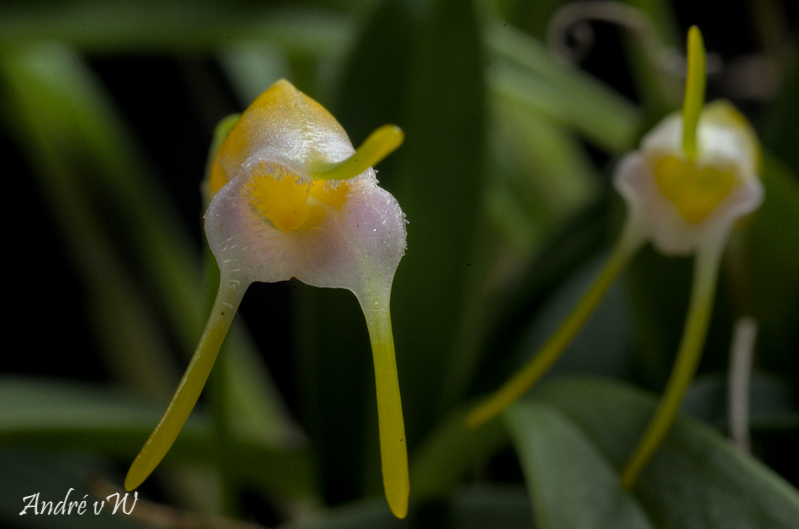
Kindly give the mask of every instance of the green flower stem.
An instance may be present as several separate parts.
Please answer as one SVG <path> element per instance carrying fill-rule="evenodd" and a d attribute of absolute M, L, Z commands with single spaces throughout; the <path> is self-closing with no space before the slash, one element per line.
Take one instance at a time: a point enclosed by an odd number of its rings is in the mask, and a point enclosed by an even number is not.
<path fill-rule="evenodd" d="M 713 244 L 704 247 L 699 250 L 696 257 L 692 295 L 686 321 L 686 326 L 673 371 L 655 415 L 644 435 L 622 471 L 621 482 L 624 489 L 631 489 L 640 473 L 660 446 L 677 416 L 682 399 L 690 383 L 693 379 L 699 362 L 706 337 L 715 294 L 719 266 L 723 249 L 723 241 L 714 241 Z"/>
<path fill-rule="evenodd" d="M 365 299 L 361 304 L 366 320 L 372 348 L 375 373 L 380 445 L 384 488 L 388 503 L 395 516 L 402 519 L 407 515 L 409 491 L 410 487 L 406 441 L 392 328 L 388 300 Z"/>
<path fill-rule="evenodd" d="M 246 289 L 246 286 L 228 281 L 223 278 L 207 324 L 190 363 L 164 415 L 132 464 L 125 479 L 125 489 L 130 490 L 137 488 L 154 470 L 169 450 L 183 427 L 196 403 L 209 376 L 214 363 Z"/>
<path fill-rule="evenodd" d="M 572 312 L 555 333 L 529 362 L 512 378 L 486 401 L 474 409 L 466 418 L 467 425 L 473 428 L 481 425 L 499 414 L 520 397 L 547 372 L 579 331 L 602 299 L 611 285 L 643 242 L 643 237 L 629 222 L 611 256 L 597 278 Z"/>

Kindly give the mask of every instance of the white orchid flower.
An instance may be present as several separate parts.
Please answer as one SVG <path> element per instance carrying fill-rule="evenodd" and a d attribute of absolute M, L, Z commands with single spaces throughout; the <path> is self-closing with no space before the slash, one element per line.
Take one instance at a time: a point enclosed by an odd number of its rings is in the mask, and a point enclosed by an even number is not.
<path fill-rule="evenodd" d="M 538 381 L 563 352 L 633 255 L 648 241 L 664 255 L 695 255 L 695 268 L 691 299 L 684 332 L 674 369 L 655 417 L 622 472 L 621 480 L 624 487 L 631 487 L 668 432 L 677 414 L 681 400 L 694 375 L 704 344 L 714 297 L 719 266 L 725 245 L 737 220 L 757 209 L 763 200 L 764 191 L 759 178 L 760 148 L 755 133 L 744 117 L 728 102 L 716 102 L 704 107 L 705 85 L 705 52 L 700 31 L 693 26 L 688 33 L 688 71 L 683 111 L 669 115 L 642 139 L 639 149 L 625 156 L 616 167 L 613 184 L 626 201 L 628 215 L 619 240 L 605 267 L 574 310 L 555 333 L 522 369 L 467 417 L 467 424 L 475 427 L 499 414 Z"/>
<path fill-rule="evenodd" d="M 129 491 L 139 486 L 160 462 L 173 443 L 197 401 L 245 291 L 252 282 L 274 282 L 296 278 L 312 286 L 349 289 L 357 296 L 365 316 L 374 356 L 384 486 L 388 503 L 395 515 L 401 518 L 407 514 L 409 489 L 405 435 L 389 307 L 392 279 L 406 247 L 405 218 L 394 196 L 378 186 L 372 167 L 400 145 L 404 136 L 396 126 L 384 126 L 373 133 L 356 152 L 340 124 L 320 105 L 283 79 L 267 90 L 243 113 L 219 147 L 211 168 L 205 226 L 208 242 L 220 268 L 220 287 L 206 327 L 193 357 L 166 412 L 130 468 L 124 485 Z"/>

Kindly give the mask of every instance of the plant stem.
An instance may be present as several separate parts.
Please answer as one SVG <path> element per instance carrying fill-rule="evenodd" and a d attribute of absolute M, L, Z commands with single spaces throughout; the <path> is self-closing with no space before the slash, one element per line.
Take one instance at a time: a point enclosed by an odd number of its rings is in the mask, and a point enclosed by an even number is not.
<path fill-rule="evenodd" d="M 696 257 L 691 300 L 686 320 L 686 326 L 673 371 L 656 414 L 638 445 L 622 471 L 621 483 L 626 490 L 632 487 L 640 473 L 660 446 L 677 416 L 682 399 L 695 374 L 705 341 L 714 299 L 719 265 L 723 249 L 723 241 L 714 241 L 712 244 L 700 249 Z"/>
<path fill-rule="evenodd" d="M 163 416 L 129 469 L 125 482 L 125 489 L 130 490 L 137 488 L 154 470 L 169 450 L 177 437 L 195 405 L 209 376 L 214 363 L 246 289 L 245 285 L 226 281 L 223 276 L 208 322 L 190 363 L 180 382 L 174 395 Z"/>
<path fill-rule="evenodd" d="M 598 305 L 611 285 L 643 242 L 643 237 L 628 223 L 611 256 L 597 278 L 572 312 L 559 328 L 525 366 L 486 401 L 473 410 L 467 417 L 466 422 L 469 427 L 476 427 L 486 422 L 499 414 L 519 398 L 544 375 L 560 356 Z"/>

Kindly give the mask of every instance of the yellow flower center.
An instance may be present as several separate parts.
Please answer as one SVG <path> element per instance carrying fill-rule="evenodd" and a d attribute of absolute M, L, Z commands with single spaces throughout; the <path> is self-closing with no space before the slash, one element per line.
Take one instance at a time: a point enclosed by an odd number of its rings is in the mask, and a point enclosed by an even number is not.
<path fill-rule="evenodd" d="M 681 215 L 688 223 L 697 224 L 703 221 L 713 210 L 716 206 L 727 198 L 731 193 L 736 184 L 735 169 L 733 165 L 711 165 L 699 166 L 694 159 L 682 159 L 672 154 L 661 158 L 655 162 L 655 177 L 659 189 L 667 199 L 674 203 Z"/>
<path fill-rule="evenodd" d="M 307 180 L 279 164 L 273 162 L 267 163 L 262 162 L 246 187 L 245 191 L 251 211 L 277 228 L 287 233 L 297 229 L 312 229 L 319 225 L 325 214 L 327 207 L 341 208 L 349 190 L 348 182 L 336 182 L 321 180 Z"/>

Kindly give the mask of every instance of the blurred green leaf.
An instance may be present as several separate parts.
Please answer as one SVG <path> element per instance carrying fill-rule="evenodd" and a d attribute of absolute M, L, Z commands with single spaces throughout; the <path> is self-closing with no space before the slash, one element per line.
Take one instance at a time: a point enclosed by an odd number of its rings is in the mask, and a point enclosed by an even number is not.
<path fill-rule="evenodd" d="M 681 257 L 666 257 L 657 252 L 651 245 L 647 245 L 632 259 L 627 272 L 633 313 L 637 366 L 641 383 L 646 387 L 653 390 L 661 390 L 671 371 L 684 324 L 687 311 L 692 274 L 692 259 Z M 725 348 L 728 343 L 728 338 L 725 342 Z"/>
<path fill-rule="evenodd" d="M 754 371 L 748 391 L 749 413 L 749 423 L 752 431 L 776 431 L 788 429 L 799 430 L 799 408 L 796 404 L 796 391 L 788 379 L 770 373 Z M 723 432 L 728 431 L 729 422 L 727 410 L 729 408 L 728 379 L 721 374 L 711 374 L 695 379 L 685 396 L 682 406 L 682 411 L 713 425 Z"/>
<path fill-rule="evenodd" d="M 793 55 L 789 54 L 791 60 L 787 63 L 779 91 L 772 102 L 766 110 L 763 129 L 761 138 L 764 148 L 784 163 L 791 172 L 795 174 L 799 171 L 799 153 L 796 148 L 796 140 L 799 131 L 799 99 L 796 95 L 799 90 L 799 63 Z"/>
<path fill-rule="evenodd" d="M 546 376 L 553 376 L 569 373 L 593 374 L 611 377 L 624 378 L 631 373 L 634 362 L 632 343 L 632 320 L 627 284 L 623 277 L 615 282 L 587 321 Z M 529 323 L 516 352 L 519 367 L 526 362 L 558 328 L 571 312 L 595 279 L 610 253 L 605 251 L 588 260 L 565 281 L 542 306 Z"/>
<path fill-rule="evenodd" d="M 469 429 L 465 423 L 466 415 L 472 405 L 459 408 L 444 420 L 439 423 L 437 428 L 413 454 L 411 470 L 412 497 L 416 499 L 425 499 L 443 497 L 457 488 L 460 482 L 474 466 L 476 461 L 485 460 L 508 442 L 507 432 L 499 420 L 492 421 L 477 429 Z"/>
<path fill-rule="evenodd" d="M 133 1 L 113 1 L 94 0 L 83 2 L 16 2 L 4 4 L 0 17 L 0 46 L 41 41 L 58 41 L 70 44 L 90 53 L 106 54 L 128 51 L 160 53 L 182 51 L 215 51 L 220 44 L 253 39 L 271 42 L 297 53 L 311 55 L 326 54 L 335 56 L 341 53 L 349 42 L 350 22 L 347 16 L 335 10 L 312 7 L 282 8 L 269 3 L 256 5 L 251 2 L 226 2 L 211 0 L 188 2 L 171 0 L 148 3 Z"/>
<path fill-rule="evenodd" d="M 674 4 L 665 0 L 628 0 L 625 6 L 629 9 L 625 17 L 626 26 L 625 45 L 630 74 L 633 78 L 638 98 L 642 103 L 643 111 L 648 128 L 662 119 L 665 115 L 678 109 L 681 105 L 684 89 L 684 82 L 681 76 L 668 71 L 669 54 L 684 56 L 686 36 L 679 33 Z"/>
<path fill-rule="evenodd" d="M 514 486 L 481 485 L 469 487 L 454 493 L 445 501 L 432 504 L 412 504 L 408 517 L 404 520 L 398 520 L 386 509 L 382 500 L 361 501 L 339 507 L 330 511 L 325 518 L 301 521 L 282 525 L 280 529 L 372 529 L 377 527 L 386 529 L 406 527 L 445 527 L 455 529 L 526 529 L 532 526 L 529 502 L 522 488 Z"/>
<path fill-rule="evenodd" d="M 429 430 L 456 396 L 446 394 L 449 388 L 462 385 L 456 380 L 448 379 L 448 373 L 461 374 L 452 367 L 463 361 L 463 350 L 470 344 L 465 340 L 473 329 L 464 326 L 468 303 L 472 302 L 473 290 L 478 287 L 485 261 L 492 259 L 478 243 L 485 218 L 482 212 L 481 193 L 484 187 L 486 144 L 486 87 L 482 58 L 484 53 L 480 28 L 471 2 L 466 0 L 442 0 L 426 5 L 424 22 L 416 28 L 412 48 L 414 61 L 408 74 L 402 114 L 398 119 L 406 134 L 406 143 L 397 153 L 396 164 L 386 180 L 388 188 L 395 194 L 408 218 L 408 251 L 398 270 L 394 287 L 393 302 L 399 372 L 408 424 L 409 446 Z M 396 89 L 386 85 L 385 92 Z"/>
<path fill-rule="evenodd" d="M 83 59 L 69 48 L 55 43 L 5 50 L 2 57 L 3 86 L 12 126 L 18 133 L 39 179 L 39 187 L 53 210 L 89 294 L 91 312 L 109 364 L 118 367 L 112 372 L 137 389 L 162 398 L 164 407 L 179 379 L 170 363 L 171 343 L 175 336 L 187 354 L 194 350 L 205 316 L 205 289 L 199 273 L 198 257 L 160 185 L 151 178 L 152 171 L 141 158 L 117 114 Z M 234 383 L 225 385 L 229 390 L 224 403 L 233 419 L 226 425 L 248 441 L 241 443 L 254 459 L 261 459 L 264 445 L 286 447 L 297 441 L 296 432 L 260 358 L 240 328 L 233 328 L 228 339 L 229 348 L 218 366 Z M 132 460 L 163 411 L 147 416 L 132 433 L 129 425 L 109 431 L 103 428 L 103 415 L 75 406 L 63 415 L 90 413 L 97 422 L 77 432 L 68 429 L 57 434 L 45 425 L 49 417 L 57 428 L 56 416 L 49 415 L 33 428 L 49 443 L 77 443 L 85 433 L 84 446 L 98 441 L 98 448 Z M 211 458 L 214 464 L 252 479 L 252 466 Z M 146 296 L 146 285 L 158 293 L 156 302 Z M 17 436 L 34 435 L 25 428 Z M 206 432 L 210 442 L 219 442 Z M 294 466 L 291 455 L 285 462 Z M 197 174 L 197 188 L 203 175 Z M 31 265 L 46 267 L 46 262 Z"/>
<path fill-rule="evenodd" d="M 527 35 L 506 25 L 494 24 L 487 28 L 487 44 L 495 56 L 488 69 L 491 88 L 500 99 L 514 102 L 518 108 L 554 119 L 558 123 L 569 126 L 595 144 L 613 154 L 620 154 L 632 148 L 637 137 L 641 123 L 640 111 L 630 102 L 589 75 L 559 60 L 541 43 Z"/>
<path fill-rule="evenodd" d="M 609 527 L 640 528 L 653 528 L 640 505 L 636 503 L 631 494 L 620 489 L 618 473 L 588 435 L 555 407 L 534 402 L 518 402 L 506 414 L 510 431 L 521 460 L 534 509 L 537 527 L 552 529 L 604 528 Z"/>
<path fill-rule="evenodd" d="M 137 210 L 144 214 L 135 219 L 130 241 L 157 263 L 150 271 L 163 296 L 179 303 L 175 311 L 190 317 L 176 320 L 178 336 L 199 326 L 190 316 L 198 309 L 186 301 L 197 294 L 186 287 L 188 279 L 198 271 L 174 216 L 158 214 L 167 212 L 161 192 L 143 183 L 140 187 L 130 180 L 145 172 L 143 161 L 131 147 L 131 139 L 119 121 L 114 118 L 110 103 L 86 70 L 86 63 L 69 48 L 58 44 L 38 44 L 30 47 L 4 51 L 0 56 L 5 124 L 16 136 L 31 163 L 41 193 L 57 221 L 56 225 L 68 245 L 73 263 L 82 274 L 93 316 L 109 362 L 126 381 L 157 394 L 167 395 L 171 388 L 166 339 L 148 305 L 146 297 L 130 276 L 115 237 L 116 229 Z M 48 263 L 30 263 L 31 269 L 46 277 Z M 103 216 L 110 210 L 118 216 L 109 225 Z"/>
<path fill-rule="evenodd" d="M 485 325 L 488 330 L 478 347 L 484 352 L 471 383 L 470 394 L 479 394 L 493 391 L 509 377 L 540 343 L 542 333 L 549 331 L 536 322 L 545 320 L 549 330 L 560 323 L 560 318 L 572 308 L 568 299 L 559 301 L 557 305 L 562 313 L 548 315 L 544 313 L 559 294 L 561 298 L 571 296 L 571 303 L 583 292 L 577 292 L 591 279 L 586 276 L 587 267 L 594 266 L 599 255 L 605 251 L 615 233 L 606 189 L 601 199 L 594 202 L 558 228 L 540 248 L 533 259 L 523 262 L 524 268 L 515 275 L 509 273 L 502 284 L 496 287 L 485 304 L 493 309 L 485 314 Z M 532 325 L 537 325 L 538 329 L 530 341 Z"/>
<path fill-rule="evenodd" d="M 517 447 L 525 462 L 528 484 L 535 499 L 537 519 L 544 525 L 550 520 L 575 520 L 573 516 L 585 516 L 583 524 L 569 527 L 594 527 L 591 521 L 620 515 L 661 528 L 705 527 L 732 528 L 794 528 L 799 517 L 799 492 L 761 463 L 735 448 L 711 429 L 687 417 L 679 418 L 664 444 L 643 472 L 631 493 L 624 492 L 618 484 L 617 470 L 622 466 L 655 410 L 656 402 L 651 396 L 620 383 L 588 378 L 559 380 L 537 388 L 532 399 L 519 402 L 507 415 Z M 564 494 L 581 496 L 581 502 L 561 501 Z M 581 514 L 574 513 L 576 505 L 580 505 Z M 639 520 L 639 514 L 644 514 L 647 520 Z"/>
<path fill-rule="evenodd" d="M 483 79 L 481 38 L 471 2 L 463 0 L 441 0 L 413 8 L 406 2 L 389 0 L 377 6 L 355 42 L 342 82 L 336 115 L 357 145 L 376 126 L 392 122 L 404 129 L 406 140 L 402 147 L 377 168 L 381 185 L 396 196 L 408 219 L 408 249 L 398 269 L 392 293 L 392 315 L 409 451 L 435 423 L 448 368 L 458 360 L 458 343 L 473 261 L 489 256 L 475 255 L 475 239 L 480 218 L 485 138 L 485 84 Z M 380 488 L 373 378 L 362 316 L 349 292 L 309 291 L 306 306 L 312 311 L 299 317 L 310 329 L 302 335 L 308 356 L 304 359 L 306 396 L 311 405 L 311 434 L 317 443 L 330 498 L 355 499 L 365 476 L 368 491 Z M 366 459 L 362 469 L 356 461 Z"/>
<path fill-rule="evenodd" d="M 492 178 L 488 179 L 485 200 L 489 212 L 504 234 L 524 256 L 539 250 L 544 239 L 558 229 L 563 222 L 596 198 L 599 180 L 585 150 L 569 127 L 562 125 L 555 120 L 535 112 L 520 112 L 516 104 L 498 98 L 494 101 L 491 143 Z"/>
<path fill-rule="evenodd" d="M 763 161 L 762 178 L 765 190 L 764 202 L 744 227 L 740 249 L 734 255 L 740 258 L 740 262 L 730 262 L 729 271 L 744 310 L 750 311 L 757 321 L 760 329 L 758 339 L 759 357 L 767 369 L 799 375 L 799 356 L 795 355 L 799 342 L 799 328 L 796 324 L 796 316 L 799 312 L 799 246 L 796 242 L 799 231 L 799 178 L 775 157 L 766 152 Z"/>
<path fill-rule="evenodd" d="M 97 452 L 125 459 L 139 450 L 163 412 L 161 405 L 144 405 L 133 401 L 117 392 L 74 384 L 6 378 L 0 380 L 0 445 L 7 447 L 72 449 Z M 224 466 L 226 470 L 247 482 L 257 484 L 277 493 L 293 496 L 314 496 L 313 471 L 310 465 L 310 454 L 302 448 L 274 449 L 246 437 L 230 437 L 221 445 L 214 434 L 208 417 L 195 410 L 165 460 L 166 465 L 189 462 Z"/>

